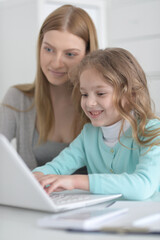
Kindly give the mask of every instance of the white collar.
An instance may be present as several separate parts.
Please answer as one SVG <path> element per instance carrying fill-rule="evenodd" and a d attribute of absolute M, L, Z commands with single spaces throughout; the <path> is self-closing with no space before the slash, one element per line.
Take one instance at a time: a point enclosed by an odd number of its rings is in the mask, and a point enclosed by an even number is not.
<path fill-rule="evenodd" d="M 107 145 L 112 146 L 116 144 L 117 143 L 120 129 L 121 128 L 122 120 L 112 125 L 108 126 L 103 126 L 101 127 L 103 135 L 104 140 Z M 121 132 L 121 134 L 122 136 L 124 132 L 130 127 L 130 123 L 127 121 L 124 122 L 123 132 Z"/>

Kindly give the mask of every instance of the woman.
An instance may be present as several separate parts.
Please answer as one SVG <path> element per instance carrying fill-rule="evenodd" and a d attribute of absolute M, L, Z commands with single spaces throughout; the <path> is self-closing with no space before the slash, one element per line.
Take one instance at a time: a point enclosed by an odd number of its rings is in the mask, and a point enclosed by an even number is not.
<path fill-rule="evenodd" d="M 68 73 L 70 69 L 75 67 L 83 58 L 86 54 L 98 48 L 97 37 L 95 27 L 90 17 L 83 9 L 75 7 L 71 5 L 64 5 L 53 12 L 48 16 L 41 27 L 38 39 L 37 58 L 37 71 L 35 80 L 33 84 L 28 84 L 18 85 L 10 88 L 3 100 L 0 110 L 0 133 L 4 134 L 10 141 L 15 138 L 17 143 L 17 150 L 30 169 L 40 166 L 51 160 L 77 136 L 82 127 L 82 123 L 77 121 L 79 113 L 75 111 L 71 98 L 72 90 L 72 85 L 69 80 Z"/>

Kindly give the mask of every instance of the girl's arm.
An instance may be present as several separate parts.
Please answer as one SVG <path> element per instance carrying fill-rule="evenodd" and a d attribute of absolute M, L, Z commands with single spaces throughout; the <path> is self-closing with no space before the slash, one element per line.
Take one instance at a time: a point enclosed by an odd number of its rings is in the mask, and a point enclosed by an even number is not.
<path fill-rule="evenodd" d="M 83 145 L 83 129 L 81 133 L 72 143 L 71 143 L 69 147 L 65 148 L 59 155 L 50 162 L 46 163 L 44 166 L 38 167 L 33 170 L 33 173 L 36 178 L 48 194 L 54 191 L 58 191 L 76 189 L 89 190 L 89 180 L 87 175 L 69 175 L 72 174 L 76 170 L 86 165 L 86 158 Z"/>
<path fill-rule="evenodd" d="M 148 198 L 152 196 L 156 192 L 160 190 L 160 146 L 155 146 L 145 155 L 146 149 L 141 148 L 141 153 L 139 158 L 139 162 L 136 166 L 135 172 L 131 173 L 124 172 L 120 174 L 89 174 L 89 178 L 90 192 L 98 194 L 114 194 L 121 193 L 125 199 L 138 200 L 143 200 Z M 125 160 L 125 155 L 124 158 Z"/>
<path fill-rule="evenodd" d="M 86 158 L 83 146 L 83 129 L 81 133 L 72 143 L 71 143 L 69 147 L 65 148 L 58 156 L 51 161 L 40 167 L 35 168 L 33 171 L 34 173 L 36 172 L 40 172 L 44 174 L 45 175 L 51 174 L 58 175 L 69 175 L 76 171 L 78 169 L 86 165 Z M 37 173 L 36 173 L 37 175 L 39 174 Z"/>
<path fill-rule="evenodd" d="M 42 186 L 48 194 L 49 194 L 54 191 L 59 192 L 57 191 L 69 190 L 78 189 L 85 190 L 89 191 L 89 180 L 87 175 L 45 175 L 42 173 L 35 172 L 34 174 L 37 179 Z"/>

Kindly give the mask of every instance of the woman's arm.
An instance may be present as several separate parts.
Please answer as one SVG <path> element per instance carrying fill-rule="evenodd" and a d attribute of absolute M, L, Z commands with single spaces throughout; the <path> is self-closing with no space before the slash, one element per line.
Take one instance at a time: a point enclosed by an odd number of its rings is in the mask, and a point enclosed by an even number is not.
<path fill-rule="evenodd" d="M 14 110 L 4 105 L 14 106 L 13 107 L 17 104 L 16 103 L 18 97 L 16 93 L 17 91 L 17 90 L 13 88 L 10 88 L 6 94 L 1 105 L 0 106 L 0 133 L 6 136 L 10 142 L 16 135 L 16 121 L 18 113 Z"/>

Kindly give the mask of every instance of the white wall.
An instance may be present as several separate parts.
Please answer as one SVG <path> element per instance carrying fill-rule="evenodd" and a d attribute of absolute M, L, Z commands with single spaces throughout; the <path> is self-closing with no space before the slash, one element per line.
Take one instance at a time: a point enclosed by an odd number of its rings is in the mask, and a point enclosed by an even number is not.
<path fill-rule="evenodd" d="M 81 7 L 85 9 L 94 20 L 97 30 L 99 38 L 100 46 L 104 47 L 107 42 L 106 33 L 106 27 L 102 32 L 99 26 L 106 22 L 104 15 L 106 0 L 87 0 L 26 0 L 0 0 L 0 79 L 1 83 L 0 92 L 0 102 L 10 86 L 16 84 L 33 82 L 35 77 L 36 67 L 36 48 L 37 40 L 39 29 L 46 16 L 52 11 L 58 7 L 64 4 L 73 4 Z"/>
<path fill-rule="evenodd" d="M 132 52 L 139 62 L 143 68 L 147 76 L 149 89 L 150 89 L 151 96 L 156 105 L 156 111 L 159 116 L 160 114 L 160 96 L 159 92 L 160 86 L 160 0 L 109 0 L 109 13 L 108 38 L 109 46 L 117 46 L 125 48 Z"/>
<path fill-rule="evenodd" d="M 37 21 L 35 21 L 36 17 L 35 5 L 34 1 L 28 0 L 29 1 L 20 0 L 22 1 L 8 0 L 0 1 L 0 55 L 0 79 L 1 83 L 0 92 L 0 98 L 1 100 L 9 86 L 19 83 L 30 82 L 34 81 L 36 58 L 35 60 L 36 53 L 35 49 L 37 36 L 38 32 L 37 30 L 38 28 Z"/>
<path fill-rule="evenodd" d="M 73 4 L 84 8 L 90 14 L 94 21 L 97 29 L 101 49 L 102 48 L 109 46 L 123 47 L 131 51 L 136 57 L 146 72 L 151 95 L 156 104 L 156 112 L 160 115 L 160 95 L 158 90 L 160 89 L 160 16 L 159 12 L 160 6 L 160 0 L 78 0 L 0 0 L 0 80 L 1 84 L 0 91 L 0 100 L 2 99 L 9 86 L 19 83 L 33 82 L 36 69 L 36 44 L 39 28 L 42 22 L 48 13 L 63 4 Z"/>

